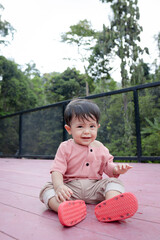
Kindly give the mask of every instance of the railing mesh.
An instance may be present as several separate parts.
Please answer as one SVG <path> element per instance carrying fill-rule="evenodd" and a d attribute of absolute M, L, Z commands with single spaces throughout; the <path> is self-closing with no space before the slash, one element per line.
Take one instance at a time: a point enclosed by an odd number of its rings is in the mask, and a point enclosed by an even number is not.
<path fill-rule="evenodd" d="M 100 108 L 101 112 L 100 126 L 97 139 L 103 143 L 117 159 L 123 159 L 143 161 L 147 158 L 153 160 L 160 160 L 160 82 L 147 84 L 96 95 L 86 97 L 96 102 Z M 66 101 L 59 103 L 10 115 L 4 117 L 0 117 L 0 157 L 19 157 L 42 158 L 53 158 L 60 143 L 69 137 L 64 129 L 64 120 L 63 116 L 65 107 L 69 101 Z"/>

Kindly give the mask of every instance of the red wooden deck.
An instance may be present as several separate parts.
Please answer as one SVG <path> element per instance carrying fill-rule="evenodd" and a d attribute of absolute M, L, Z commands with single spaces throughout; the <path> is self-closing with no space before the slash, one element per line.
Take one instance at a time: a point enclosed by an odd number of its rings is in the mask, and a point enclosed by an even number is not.
<path fill-rule="evenodd" d="M 13 159 L 1 158 L 0 161 L 0 240 L 10 240 L 14 239 L 23 240 L 64 240 L 77 240 L 81 239 L 86 240 L 115 240 L 159 240 L 160 238 L 160 164 L 143 164 L 133 163 L 134 168 L 124 175 L 120 177 L 124 182 L 126 186 L 126 191 L 130 191 L 137 196 L 139 204 L 138 212 L 131 218 L 120 222 L 108 223 L 104 223 L 98 222 L 94 214 L 94 205 L 87 205 L 87 211 L 88 213 L 86 219 L 74 227 L 68 228 L 63 227 L 59 222 L 57 214 L 49 210 L 46 210 L 44 205 L 38 200 L 39 191 L 46 181 L 50 181 L 49 168 L 50 168 L 51 160 L 41 160 Z"/>

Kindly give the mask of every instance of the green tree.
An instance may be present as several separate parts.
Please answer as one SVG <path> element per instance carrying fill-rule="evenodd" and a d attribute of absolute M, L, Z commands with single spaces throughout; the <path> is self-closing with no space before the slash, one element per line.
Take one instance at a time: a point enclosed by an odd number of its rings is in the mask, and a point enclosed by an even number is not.
<path fill-rule="evenodd" d="M 149 82 L 151 78 L 150 69 L 147 63 L 144 62 L 143 59 L 140 59 L 138 64 L 136 65 L 132 65 L 130 69 L 131 73 L 132 71 L 131 79 L 130 81 L 131 85 L 136 85 L 143 84 Z"/>
<path fill-rule="evenodd" d="M 31 62 L 26 64 L 26 67 L 24 71 L 24 74 L 31 79 L 36 76 L 39 76 L 40 78 L 40 71 L 36 68 L 36 64 L 32 61 Z"/>
<path fill-rule="evenodd" d="M 97 41 L 95 45 L 92 49 L 92 52 L 89 58 L 88 73 L 94 80 L 95 89 L 94 93 L 99 93 L 104 92 L 108 90 L 114 90 L 116 89 L 116 85 L 112 78 L 111 77 L 110 72 L 112 68 L 110 64 L 111 56 L 113 45 L 114 44 L 111 40 L 110 34 L 114 33 L 108 28 L 104 25 L 103 26 L 103 31 L 98 33 L 97 34 Z"/>
<path fill-rule="evenodd" d="M 87 51 L 89 45 L 89 48 L 93 40 L 96 33 L 92 28 L 92 27 L 91 23 L 87 20 L 86 19 L 84 20 L 80 20 L 78 24 L 70 26 L 70 31 L 67 32 L 62 34 L 62 41 L 65 42 L 72 44 L 75 43 L 78 47 L 79 54 L 81 54 L 80 51 L 80 47 L 83 46 L 87 47 Z M 83 59 L 83 56 L 82 57 Z"/>
<path fill-rule="evenodd" d="M 84 68 L 86 76 L 86 95 L 90 94 L 89 93 L 89 91 L 88 84 L 89 84 L 91 90 L 93 86 L 92 85 L 92 79 L 89 77 L 86 65 L 85 64 L 86 60 L 88 60 L 88 58 L 87 53 L 90 52 L 92 46 L 94 41 L 96 38 L 96 31 L 92 29 L 92 27 L 91 23 L 87 20 L 86 19 L 84 20 L 80 20 L 78 24 L 70 26 L 70 31 L 67 32 L 62 34 L 62 41 L 70 44 L 74 44 L 77 46 L 78 50 L 78 54 L 80 55 L 80 59 L 84 64 Z"/>
<path fill-rule="evenodd" d="M 29 62 L 31 63 L 26 64 L 26 67 L 24 71 L 24 74 L 27 78 L 31 89 L 35 94 L 37 98 L 36 108 L 41 106 L 49 104 L 48 103 L 46 99 L 45 92 L 44 82 L 42 77 L 41 76 L 40 71 L 36 68 L 36 64 L 33 62 Z"/>
<path fill-rule="evenodd" d="M 14 62 L 10 60 L 8 60 L 4 57 L 0 55 L 0 74 L 2 77 L 0 92 L 0 111 L 1 115 L 3 115 L 16 112 L 17 111 L 25 110 L 26 109 L 35 107 L 38 100 L 37 97 L 32 89 L 31 89 L 29 80 L 19 68 L 19 66 Z"/>
<path fill-rule="evenodd" d="M 112 11 L 112 16 L 110 22 L 110 27 L 108 28 L 108 32 L 106 46 L 105 50 L 104 54 L 113 56 L 117 56 L 120 61 L 121 82 L 122 88 L 130 86 L 132 73 L 133 75 L 135 69 L 140 70 L 138 74 L 142 74 L 142 67 L 136 67 L 140 64 L 139 57 L 145 52 L 149 53 L 147 48 L 142 49 L 139 45 L 140 39 L 140 34 L 143 28 L 137 23 L 140 17 L 138 5 L 137 6 L 138 0 L 100 0 L 104 3 L 109 3 Z M 132 125 L 130 121 L 129 109 L 130 101 L 130 97 L 125 93 L 122 97 L 123 101 L 123 106 L 124 112 L 123 110 L 124 128 L 124 138 L 128 146 L 132 146 L 132 141 L 130 137 L 132 130 Z M 132 82 L 138 76 L 133 76 Z"/>
<path fill-rule="evenodd" d="M 74 68 L 73 69 L 67 68 L 63 73 L 59 73 L 45 74 L 43 78 L 43 80 L 45 83 L 45 91 L 46 97 L 48 102 L 53 103 L 65 100 L 71 99 L 75 97 L 80 97 L 85 95 L 85 76 L 86 75 L 82 74 Z"/>
<path fill-rule="evenodd" d="M 113 155 L 118 156 L 135 156 L 136 154 L 136 135 L 135 131 L 134 112 L 134 108 L 133 97 L 132 93 L 128 93 L 111 95 L 112 96 L 107 96 L 100 98 L 95 99 L 96 102 L 99 106 L 101 110 L 101 121 L 100 119 L 101 126 L 98 132 L 98 139 L 104 143 L 104 145 L 108 147 L 113 154 Z M 126 120 L 124 113 L 124 107 L 123 103 L 124 99 L 124 95 L 127 95 L 128 101 L 127 116 L 128 114 L 128 123 Z"/>
<path fill-rule="evenodd" d="M 5 20 L 2 20 L 2 14 L 0 14 L 0 44 L 2 44 L 6 45 L 10 42 L 6 40 L 6 37 L 11 35 L 13 39 L 15 29 L 13 27 L 10 23 Z M 0 11 L 1 13 L 4 9 L 5 8 L 1 5 L 3 4 L 0 4 Z"/>
<path fill-rule="evenodd" d="M 155 70 L 155 71 L 152 75 L 152 81 L 160 81 L 160 31 L 158 34 L 154 36 L 155 40 L 157 44 L 158 59 L 155 59 L 152 65 L 153 65 L 153 66 Z"/>
<path fill-rule="evenodd" d="M 142 153 L 145 156 L 159 156 L 160 154 L 160 143 L 159 145 L 160 139 L 160 87 L 154 87 L 156 88 L 145 89 L 140 91 L 139 96 L 139 106 L 140 116 L 141 124 L 140 122 L 141 130 Z"/>
<path fill-rule="evenodd" d="M 156 35 L 155 36 L 155 41 L 157 42 L 157 46 L 159 61 L 160 59 L 160 32 Z"/>
<path fill-rule="evenodd" d="M 110 3 L 110 6 L 113 14 L 112 16 L 110 29 L 113 33 L 109 35 L 110 37 L 110 42 L 114 42 L 112 44 L 114 48 L 114 52 L 119 58 L 121 62 L 120 65 L 121 74 L 122 82 L 122 87 L 127 87 L 130 83 L 130 69 L 132 66 L 137 64 L 140 55 L 143 54 L 144 50 L 148 53 L 148 49 L 146 48 L 143 50 L 138 44 L 139 41 L 140 43 L 140 34 L 142 30 L 142 28 L 138 23 L 139 17 L 140 19 L 139 9 L 137 4 L 139 0 L 100 0 L 103 2 Z"/>

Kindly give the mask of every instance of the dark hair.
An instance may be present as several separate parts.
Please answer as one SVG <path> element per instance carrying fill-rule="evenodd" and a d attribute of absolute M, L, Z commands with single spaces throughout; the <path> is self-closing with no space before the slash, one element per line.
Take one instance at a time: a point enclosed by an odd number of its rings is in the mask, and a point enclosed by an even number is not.
<path fill-rule="evenodd" d="M 94 102 L 84 99 L 75 99 L 77 100 L 72 100 L 67 106 L 64 113 L 64 117 L 66 124 L 70 126 L 71 121 L 74 116 L 77 118 L 81 119 L 85 119 L 88 120 L 88 118 L 96 119 L 96 120 L 98 124 L 100 117 L 100 110 L 98 106 Z"/>

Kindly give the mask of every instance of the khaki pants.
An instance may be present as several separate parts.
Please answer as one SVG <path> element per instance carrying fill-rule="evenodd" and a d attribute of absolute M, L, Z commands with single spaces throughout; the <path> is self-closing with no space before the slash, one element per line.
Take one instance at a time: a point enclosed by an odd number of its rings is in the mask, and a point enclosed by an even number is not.
<path fill-rule="evenodd" d="M 65 183 L 65 185 L 69 187 L 73 192 L 73 194 L 70 200 L 75 200 L 79 199 L 83 200 L 87 203 L 92 204 L 97 204 L 102 201 L 105 200 L 105 193 L 111 190 L 119 191 L 120 193 L 124 193 L 124 187 L 122 183 L 119 179 L 115 178 L 104 178 L 106 179 L 99 180 L 81 179 L 75 180 Z M 39 198 L 49 209 L 48 202 L 51 198 L 55 196 L 55 193 L 52 182 L 48 182 L 43 188 L 40 193 Z"/>

